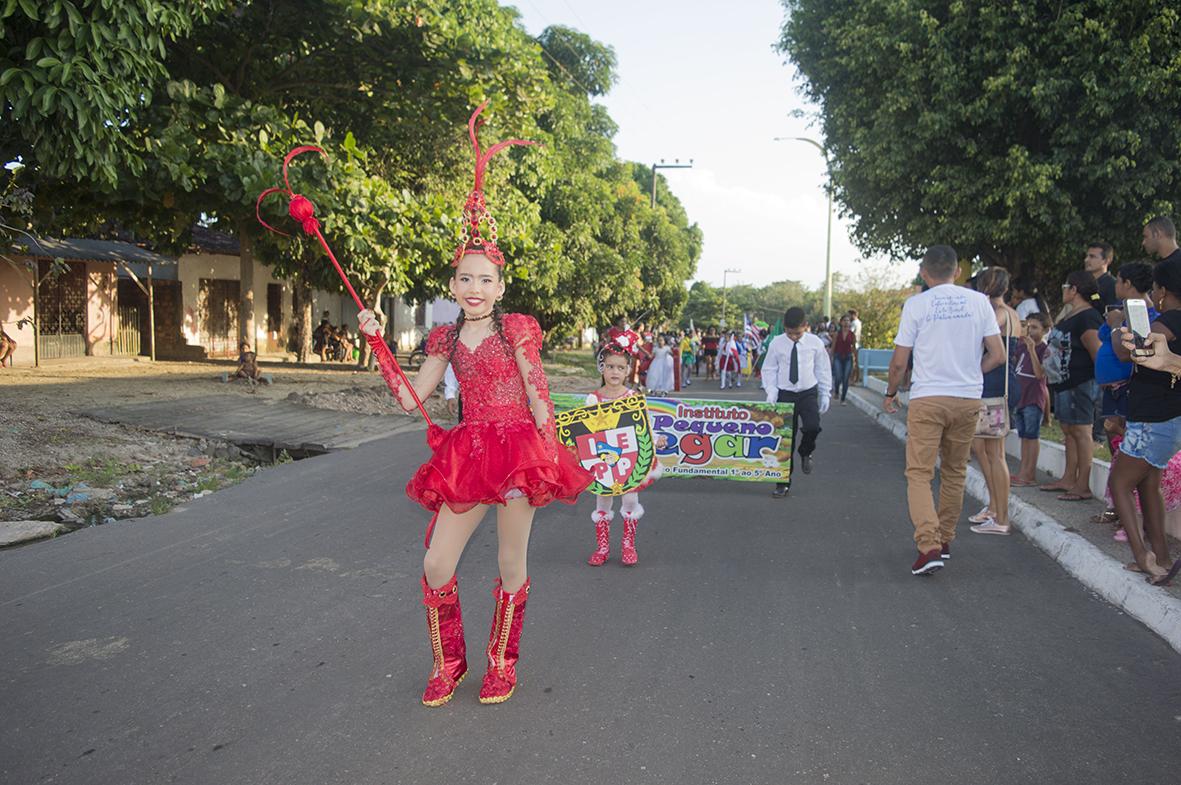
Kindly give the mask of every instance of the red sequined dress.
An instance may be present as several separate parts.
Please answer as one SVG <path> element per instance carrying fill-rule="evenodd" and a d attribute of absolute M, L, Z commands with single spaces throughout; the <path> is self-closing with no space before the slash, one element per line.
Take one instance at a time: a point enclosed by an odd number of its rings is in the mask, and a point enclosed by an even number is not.
<path fill-rule="evenodd" d="M 419 468 L 406 487 L 408 497 L 436 513 L 444 503 L 454 512 L 462 513 L 480 504 L 500 504 L 524 495 L 532 506 L 544 506 L 555 500 L 572 504 L 593 479 L 556 437 L 553 408 L 540 358 L 542 335 L 535 318 L 521 314 L 507 314 L 502 318 L 503 336 L 495 330 L 474 349 L 456 338 L 457 325 L 435 327 L 427 339 L 427 355 L 450 361 L 459 382 L 463 421 L 449 430 L 437 432 L 430 441 L 434 456 Z M 539 429 L 535 411 L 544 418 L 545 425 Z"/>

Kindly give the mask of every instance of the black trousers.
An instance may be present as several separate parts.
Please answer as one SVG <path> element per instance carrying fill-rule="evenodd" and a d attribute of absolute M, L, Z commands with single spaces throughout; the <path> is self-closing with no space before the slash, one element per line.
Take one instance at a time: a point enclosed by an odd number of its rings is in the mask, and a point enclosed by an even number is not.
<path fill-rule="evenodd" d="M 796 450 L 800 456 L 809 456 L 814 452 L 818 435 L 822 431 L 820 420 L 818 386 L 798 392 L 779 390 L 778 403 L 794 403 L 793 432 L 796 443 Z M 790 486 L 789 482 L 776 484 L 780 488 Z M 795 462 L 793 458 L 790 471 L 794 474 Z"/>

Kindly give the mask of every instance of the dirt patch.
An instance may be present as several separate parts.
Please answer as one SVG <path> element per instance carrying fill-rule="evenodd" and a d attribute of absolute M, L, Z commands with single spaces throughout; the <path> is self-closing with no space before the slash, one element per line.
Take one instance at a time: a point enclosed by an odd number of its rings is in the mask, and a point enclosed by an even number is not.
<path fill-rule="evenodd" d="M 292 392 L 287 397 L 287 401 L 315 408 L 360 414 L 403 416 L 410 417 L 418 414 L 406 414 L 384 385 L 380 387 L 366 387 L 354 386 L 343 390 L 330 392 Z M 447 420 L 446 406 L 440 397 L 436 395 L 424 402 L 428 412 L 433 419 Z"/>
<path fill-rule="evenodd" d="M 170 400 L 221 395 L 287 399 L 307 406 L 344 412 L 410 417 L 394 402 L 379 374 L 343 365 L 308 366 L 262 362 L 275 383 L 256 387 L 220 381 L 231 364 L 212 362 L 152 362 L 127 358 L 89 358 L 66 361 L 49 361 L 40 368 L 0 368 L 0 520 L 54 520 L 73 528 L 167 512 L 172 506 L 231 485 L 265 468 L 227 443 L 174 436 L 123 425 L 102 423 L 80 415 L 82 410 L 154 400 Z M 546 363 L 554 390 L 588 390 L 598 382 L 584 371 L 585 359 L 559 359 Z M 446 426 L 452 419 L 443 400 L 437 393 L 425 402 L 430 416 Z"/>

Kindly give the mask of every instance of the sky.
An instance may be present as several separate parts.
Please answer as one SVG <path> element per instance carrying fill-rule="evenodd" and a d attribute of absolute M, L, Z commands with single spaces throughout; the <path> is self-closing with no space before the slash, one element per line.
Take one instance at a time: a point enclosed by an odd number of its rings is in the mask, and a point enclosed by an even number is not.
<path fill-rule="evenodd" d="M 554 23 L 575 28 L 616 50 L 618 82 L 609 95 L 599 98 L 619 127 L 615 141 L 619 157 L 643 163 L 693 159 L 693 169 L 661 170 L 690 217 L 704 232 L 704 246 L 696 278 L 721 286 L 726 269 L 741 272 L 725 274 L 726 283 L 762 285 L 791 278 L 816 288 L 824 281 L 827 208 L 824 159 L 815 147 L 799 141 L 774 141 L 774 137 L 808 136 L 822 143 L 817 122 L 792 116 L 796 110 L 816 115 L 798 92 L 795 71 L 774 49 L 785 12 L 778 0 L 681 0 L 513 0 L 527 30 L 535 36 Z M 863 256 L 848 238 L 847 223 L 836 214 L 832 225 L 832 270 L 855 278 L 864 265 Z"/>

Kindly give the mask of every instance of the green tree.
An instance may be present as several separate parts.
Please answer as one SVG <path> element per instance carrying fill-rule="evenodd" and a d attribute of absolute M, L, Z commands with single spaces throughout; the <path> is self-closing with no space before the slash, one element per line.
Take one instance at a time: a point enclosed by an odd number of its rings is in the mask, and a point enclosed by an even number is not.
<path fill-rule="evenodd" d="M 721 308 L 721 293 L 719 289 L 704 281 L 695 281 L 689 288 L 687 300 L 681 316 L 680 325 L 687 329 L 691 322 L 694 327 L 703 328 L 716 324 Z"/>
<path fill-rule="evenodd" d="M 617 59 L 613 48 L 595 41 L 584 33 L 568 27 L 554 25 L 545 29 L 538 39 L 551 71 L 551 77 L 556 84 L 566 85 L 567 89 L 592 97 L 606 95 L 618 79 L 615 71 Z"/>
<path fill-rule="evenodd" d="M 852 281 L 834 281 L 834 320 L 851 308 L 855 308 L 862 323 L 861 347 L 887 350 L 893 347 L 903 304 L 917 289 L 891 270 L 878 267 L 862 267 Z"/>
<path fill-rule="evenodd" d="M 508 136 L 536 139 L 542 147 L 508 150 L 490 168 L 484 183 L 510 264 L 508 306 L 536 314 L 545 329 L 565 333 L 587 324 L 604 324 L 611 314 L 650 311 L 655 319 L 678 316 L 700 252 L 701 234 L 674 196 L 660 186 L 655 209 L 649 204 L 649 169 L 617 160 L 612 140 L 616 128 L 603 107 L 591 101 L 615 83 L 613 50 L 569 28 L 550 28 L 536 41 L 520 26 L 518 13 L 491 0 L 226 0 L 224 12 L 203 16 L 184 34 L 167 39 L 157 81 L 143 86 L 143 105 L 120 126 L 120 137 L 138 158 L 116 165 L 114 180 L 79 182 L 38 170 L 39 213 L 58 231 L 99 232 L 129 228 L 160 249 L 182 250 L 194 223 L 205 219 L 238 236 L 243 250 L 244 283 L 254 254 L 296 283 L 297 313 L 306 314 L 311 288 L 338 290 L 337 275 L 307 239 L 266 236 L 254 221 L 254 197 L 278 180 L 280 157 L 294 145 L 315 142 L 330 151 L 328 163 L 304 158 L 293 167 L 293 186 L 314 200 L 327 237 L 366 302 L 388 292 L 416 302 L 445 294 L 461 205 L 471 184 L 472 160 L 464 123 L 474 104 L 492 99 L 481 138 L 485 146 Z M 270 207 L 272 222 L 290 229 L 290 222 Z M 311 330 L 300 319 L 300 344 Z M 65 149 L 75 169 L 86 165 Z M 242 303 L 243 328 L 252 308 Z"/>
<path fill-rule="evenodd" d="M 1139 230 L 1145 218 L 1181 207 L 1176 190 L 1181 177 L 1181 66 L 1181 27 L 1175 3 L 1166 0 L 1085 0 L 1080 2 L 918 3 L 907 0 L 783 0 L 787 13 L 779 42 L 780 51 L 800 69 L 802 92 L 817 105 L 829 155 L 834 195 L 853 222 L 853 236 L 864 252 L 915 257 L 928 243 L 949 242 L 965 256 L 1050 278 L 1078 266 L 1084 243 L 1095 238 L 1108 238 L 1124 258 L 1137 255 Z"/>
<path fill-rule="evenodd" d="M 225 6 L 224 0 L 189 0 L 183 3 L 152 0 L 113 2 L 98 0 L 8 0 L 0 5 L 0 162 L 19 160 L 50 178 L 97 179 L 113 186 L 121 166 L 136 174 L 144 170 L 143 153 L 124 129 L 136 123 L 167 74 L 163 63 L 167 44 L 189 33 L 193 26 Z"/>

